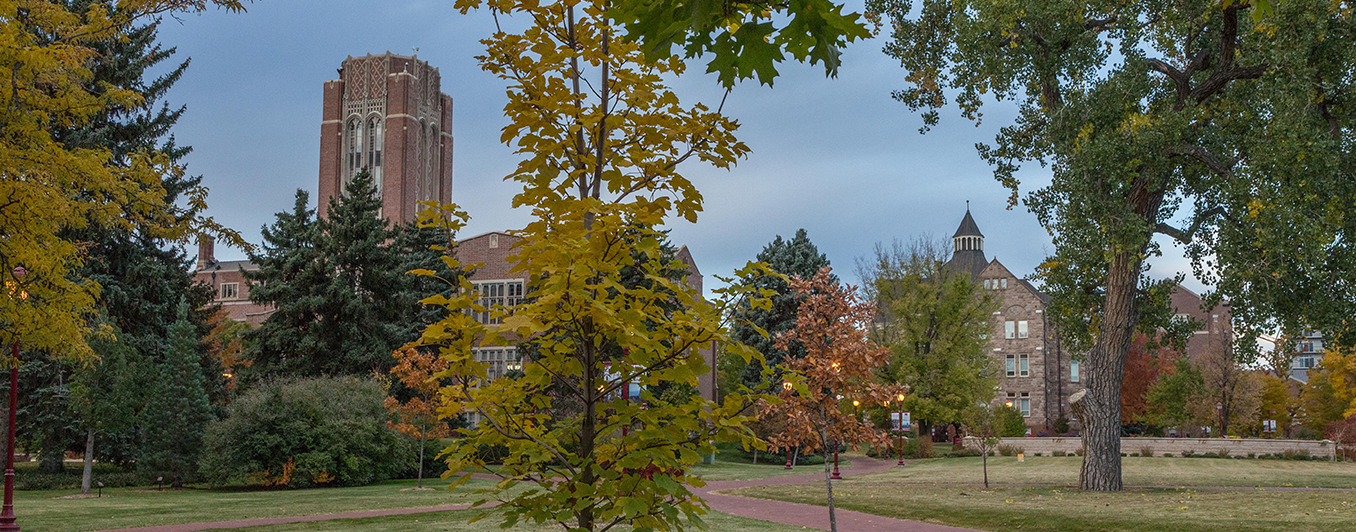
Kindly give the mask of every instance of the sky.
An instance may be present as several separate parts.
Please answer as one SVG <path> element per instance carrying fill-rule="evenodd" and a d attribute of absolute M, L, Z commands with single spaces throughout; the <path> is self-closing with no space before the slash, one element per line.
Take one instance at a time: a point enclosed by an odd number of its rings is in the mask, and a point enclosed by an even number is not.
<path fill-rule="evenodd" d="M 1000 186 L 973 146 L 978 142 L 991 143 L 999 128 L 1011 122 L 1017 108 L 1009 103 L 988 102 L 981 125 L 960 117 L 953 108 L 943 112 L 941 125 L 920 135 L 921 118 L 889 95 L 903 86 L 904 69 L 882 52 L 884 36 L 848 46 L 837 79 L 827 79 L 822 66 L 785 62 L 773 87 L 743 82 L 728 95 L 724 113 L 742 124 L 736 135 L 752 149 L 750 155 L 728 172 L 694 163 L 681 168 L 707 200 L 696 224 L 678 220 L 670 225 L 672 240 L 687 245 L 711 289 L 715 275 L 729 276 L 779 235 L 789 238 L 802 227 L 842 278 L 856 283 L 854 260 L 871 254 L 874 244 L 925 237 L 950 239 L 968 206 L 986 239 L 985 251 L 1018 275 L 1027 276 L 1053 249 L 1049 235 L 1023 206 L 1006 209 L 1009 191 Z M 344 57 L 382 53 L 415 54 L 441 71 L 443 92 L 454 100 L 453 200 L 472 216 L 461 236 L 524 227 L 530 213 L 509 207 L 517 186 L 503 180 L 518 160 L 500 140 L 506 82 L 480 70 L 475 59 L 494 26 L 486 13 L 459 14 L 451 0 L 362 0 L 290 1 L 267 0 L 251 4 L 244 15 L 217 10 L 165 19 L 160 34 L 164 46 L 177 48 L 176 58 L 191 58 L 190 68 L 167 96 L 167 102 L 189 108 L 174 130 L 177 143 L 194 147 L 185 162 L 210 190 L 208 215 L 258 245 L 261 227 L 292 206 L 297 188 L 310 192 L 313 207 L 318 179 L 322 83 L 335 78 Z M 723 91 L 698 59 L 672 85 L 684 103 L 718 104 Z M 1152 275 L 1187 274 L 1186 287 L 1201 291 L 1180 251 L 1166 244 L 1164 257 L 1154 260 Z M 1049 171 L 1034 164 L 1020 172 L 1023 194 L 1049 182 Z M 245 259 L 244 251 L 217 247 L 218 260 Z M 852 0 L 847 9 L 861 12 L 861 1 Z"/>

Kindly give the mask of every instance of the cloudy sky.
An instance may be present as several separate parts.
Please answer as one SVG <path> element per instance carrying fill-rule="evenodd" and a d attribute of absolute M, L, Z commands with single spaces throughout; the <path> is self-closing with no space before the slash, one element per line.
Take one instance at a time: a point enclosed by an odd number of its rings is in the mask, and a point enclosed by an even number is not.
<path fill-rule="evenodd" d="M 978 126 L 951 112 L 927 135 L 918 134 L 920 119 L 890 97 L 890 90 L 902 87 L 903 69 L 881 52 L 882 38 L 849 46 L 838 79 L 826 79 L 820 66 L 786 63 L 773 89 L 747 81 L 730 94 L 724 110 L 742 123 L 738 135 L 753 152 L 731 172 L 691 164 L 684 169 L 706 198 L 705 212 L 694 225 L 679 220 L 671 227 L 674 241 L 688 245 L 711 286 L 713 274 L 726 275 L 750 259 L 777 235 L 789 236 L 802 227 L 843 277 L 854 280 L 853 259 L 867 255 L 875 243 L 923 236 L 950 237 L 965 212 L 967 199 L 986 240 L 986 251 L 1019 275 L 1029 275 L 1051 248 L 1049 237 L 1025 208 L 1005 209 L 1007 193 L 992 177 L 991 169 L 975 154 L 974 143 L 991 141 L 998 128 L 1012 120 L 1014 107 L 996 104 L 986 107 L 984 123 Z M 165 20 L 161 40 L 193 63 L 168 97 L 171 104 L 187 104 L 188 111 L 175 130 L 178 142 L 195 147 L 186 164 L 211 189 L 209 215 L 258 244 L 260 228 L 292 204 L 296 189 L 317 190 L 322 82 L 337 78 L 336 69 L 346 56 L 386 52 L 417 55 L 442 71 L 442 90 L 455 99 L 453 197 L 473 218 L 463 235 L 523 227 L 529 213 L 508 208 L 516 187 L 502 179 L 517 161 L 499 140 L 506 84 L 479 69 L 475 60 L 492 28 L 488 15 L 457 13 L 451 0 L 359 0 L 293 1 L 267 0 L 251 5 L 246 15 L 215 11 Z M 683 101 L 718 103 L 721 93 L 713 75 L 703 75 L 704 64 L 693 63 L 689 73 L 673 84 Z M 1157 276 L 1190 269 L 1173 248 L 1156 263 Z M 1032 166 L 1021 175 L 1026 191 L 1048 182 L 1048 170 Z M 241 250 L 217 249 L 218 259 L 244 258 Z M 1187 286 L 1198 290 L 1201 284 L 1188 277 Z M 852 0 L 849 7 L 860 12 L 860 1 Z"/>

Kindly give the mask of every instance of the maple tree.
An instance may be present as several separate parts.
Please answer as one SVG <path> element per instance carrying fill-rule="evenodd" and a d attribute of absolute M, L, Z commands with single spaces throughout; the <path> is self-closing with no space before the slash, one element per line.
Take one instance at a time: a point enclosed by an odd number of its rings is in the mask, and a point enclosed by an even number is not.
<path fill-rule="evenodd" d="M 514 14 L 530 22 L 517 34 L 497 26 L 478 59 L 482 68 L 508 82 L 507 124 L 500 138 L 523 158 L 506 179 L 523 185 L 512 204 L 530 211 L 534 220 L 515 234 L 520 237 L 510 258 L 516 276 L 526 277 L 526 300 L 512 307 L 483 308 L 469 280 L 448 280 L 461 290 L 424 299 L 449 310 L 443 318 L 425 329 L 421 341 L 447 361 L 439 413 L 447 419 L 474 412 L 477 425 L 464 429 L 444 453 L 451 475 L 476 471 L 496 475 L 504 481 L 482 491 L 508 526 L 521 520 L 560 524 L 571 530 L 604 530 L 625 522 L 640 531 L 700 525 L 705 506 L 690 489 L 702 482 L 689 471 L 700 455 L 715 451 L 712 441 L 739 441 L 748 446 L 763 445 L 742 424 L 757 395 L 731 395 L 718 405 L 697 394 L 659 393 L 655 390 L 693 387 L 710 368 L 696 350 L 717 343 L 751 361 L 757 351 L 730 341 L 726 311 L 746 296 L 762 307 L 767 293 L 733 282 L 706 300 L 682 280 L 669 277 L 659 227 L 671 216 L 695 222 L 703 196 L 677 169 L 688 160 L 728 169 L 749 150 L 733 136 L 737 123 L 703 104 L 685 106 L 662 79 L 682 74 L 686 64 L 676 55 L 648 61 L 637 45 L 620 38 L 607 15 L 607 1 L 458 0 L 460 11 L 487 8 L 495 19 Z M 472 350 L 480 345 L 517 343 L 526 354 L 516 375 L 491 380 Z M 423 222 L 456 231 L 466 218 L 451 205 L 425 211 Z M 503 464 L 488 468 L 480 449 L 505 448 Z M 448 245 L 442 261 L 451 271 L 462 268 Z M 627 400 L 631 387 L 642 387 L 638 401 Z M 490 315 L 490 326 L 475 320 L 471 314 Z M 752 275 L 756 265 L 735 273 Z"/>
<path fill-rule="evenodd" d="M 441 385 L 433 376 L 447 370 L 449 363 L 434 353 L 424 352 L 412 347 L 405 347 L 393 353 L 397 363 L 390 371 L 406 389 L 410 398 L 404 401 L 393 397 L 386 397 L 384 404 L 395 418 L 388 424 L 394 429 L 406 435 L 419 438 L 419 466 L 417 488 L 422 488 L 422 483 L 425 441 L 429 438 L 444 438 L 450 435 L 450 426 L 438 416 L 437 408 L 438 404 L 437 395 Z"/>
<path fill-rule="evenodd" d="M 21 340 L 27 346 L 77 358 L 94 356 L 86 340 L 99 285 L 76 274 L 85 252 L 81 241 L 64 232 L 94 226 L 123 230 L 139 229 L 154 237 L 180 242 L 196 232 L 213 232 L 241 245 L 244 241 L 209 218 L 184 214 L 204 207 L 207 189 L 196 185 L 180 191 L 187 199 L 185 208 L 168 202 L 163 177 L 182 174 L 183 169 L 167 154 L 145 149 L 115 157 L 106 146 L 82 147 L 62 142 L 53 135 L 54 128 L 69 129 L 85 124 L 108 107 L 135 107 L 144 98 L 134 90 L 105 83 L 92 86 L 92 67 L 98 44 L 121 39 L 143 18 L 164 12 L 199 12 L 210 5 L 243 12 L 242 0 L 124 0 L 83 5 L 31 0 L 0 1 L 0 75 L 10 81 L 0 97 L 0 197 L 6 198 L 0 208 L 0 275 L 9 289 L 0 292 L 0 316 L 4 316 L 6 342 Z"/>
<path fill-rule="evenodd" d="M 766 415 L 785 419 L 785 431 L 771 439 L 772 444 L 783 449 L 802 444 L 807 451 L 836 449 L 840 442 L 856 445 L 869 444 L 876 448 L 888 448 L 890 435 L 862 419 L 856 409 L 843 408 L 843 400 L 869 405 L 885 404 L 906 388 L 877 382 L 874 374 L 890 359 L 891 351 L 868 340 L 867 333 L 876 313 L 875 304 L 861 297 L 854 286 L 843 286 L 832 277 L 831 268 L 823 267 L 810 279 L 792 277 L 790 287 L 803 298 L 799 308 L 795 327 L 778 336 L 776 345 L 785 350 L 794 341 L 804 348 L 804 357 L 786 361 L 784 368 L 789 388 L 781 391 L 779 404 L 769 405 Z M 831 529 L 837 531 L 830 466 L 826 459 L 824 469 Z"/>
<path fill-rule="evenodd" d="M 1172 367 L 1176 359 L 1180 356 L 1177 351 L 1166 345 L 1158 345 L 1156 349 L 1151 349 L 1150 340 L 1145 334 L 1137 334 L 1127 353 L 1126 369 L 1121 391 L 1121 423 L 1126 424 L 1145 422 L 1149 420 L 1150 409 L 1146 399 L 1149 389 L 1167 369 Z"/>
<path fill-rule="evenodd" d="M 991 144 L 978 145 L 979 155 L 995 167 L 995 178 L 1011 192 L 1010 207 L 1022 200 L 1052 234 L 1056 251 L 1037 271 L 1053 300 L 1046 312 L 1059 326 L 1062 340 L 1086 355 L 1081 369 L 1087 385 L 1081 422 L 1086 446 L 1080 488 L 1113 492 L 1122 489 L 1120 392 L 1133 333 L 1174 328 L 1168 297 L 1178 280 L 1149 277 L 1147 260 L 1161 252 L 1160 233 L 1185 250 L 1199 279 L 1217 290 L 1206 301 L 1230 300 L 1240 360 L 1251 363 L 1258 334 L 1309 324 L 1324 331 L 1348 328 L 1356 299 L 1351 291 L 1324 288 L 1350 285 L 1356 272 L 1356 246 L 1350 232 L 1356 213 L 1356 179 L 1352 179 L 1350 102 L 1336 95 L 1350 93 L 1354 79 L 1348 74 L 1356 49 L 1349 5 L 1316 0 L 1261 2 L 1194 0 L 1171 3 L 1106 1 L 869 0 L 868 11 L 888 18 L 894 37 L 885 50 L 907 69 L 906 86 L 892 96 L 922 114 L 924 131 L 938 123 L 941 108 L 954 100 L 964 116 L 978 121 L 985 101 L 1014 99 L 1020 108 Z M 1049 184 L 1022 196 L 1017 171 L 1030 162 L 1051 166 Z"/>

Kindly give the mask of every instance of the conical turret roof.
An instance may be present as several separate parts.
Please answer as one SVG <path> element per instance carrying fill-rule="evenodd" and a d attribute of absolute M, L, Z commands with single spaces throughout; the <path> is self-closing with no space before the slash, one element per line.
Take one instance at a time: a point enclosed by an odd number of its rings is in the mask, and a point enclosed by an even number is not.
<path fill-rule="evenodd" d="M 961 223 L 953 237 L 968 236 L 978 236 L 983 237 L 983 235 L 978 228 L 967 207 L 967 211 Z"/>

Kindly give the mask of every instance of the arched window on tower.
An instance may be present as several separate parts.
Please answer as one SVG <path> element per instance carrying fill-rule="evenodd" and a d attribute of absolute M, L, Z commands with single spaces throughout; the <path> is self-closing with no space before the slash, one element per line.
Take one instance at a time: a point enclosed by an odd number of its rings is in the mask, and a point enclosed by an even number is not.
<path fill-rule="evenodd" d="M 345 170 L 344 179 L 345 186 L 355 175 L 360 163 L 358 159 L 359 155 L 357 146 L 360 127 L 357 118 L 348 120 L 346 131 L 347 138 L 345 144 L 344 156 L 347 160 L 347 165 Z"/>
<path fill-rule="evenodd" d="M 366 150 L 367 154 L 366 158 L 376 190 L 377 196 L 380 197 L 381 193 L 382 159 L 381 161 L 382 141 L 382 123 L 380 119 L 374 116 L 368 120 L 367 131 Z"/>

